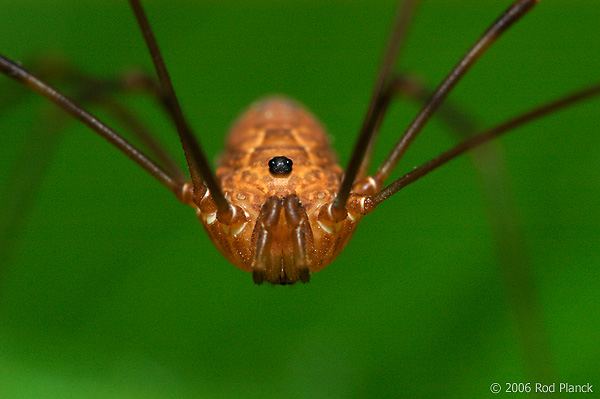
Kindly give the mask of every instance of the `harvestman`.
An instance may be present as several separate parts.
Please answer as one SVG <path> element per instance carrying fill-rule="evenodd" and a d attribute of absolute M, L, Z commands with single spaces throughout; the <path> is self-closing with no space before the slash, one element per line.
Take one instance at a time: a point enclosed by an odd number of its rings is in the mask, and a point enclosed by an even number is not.
<path fill-rule="evenodd" d="M 384 187 L 390 174 L 429 119 L 440 107 L 451 90 L 489 46 L 512 25 L 530 11 L 539 0 L 520 0 L 515 2 L 492 24 L 428 98 L 424 106 L 400 138 L 385 161 L 372 176 L 365 176 L 376 135 L 391 101 L 399 94 L 406 91 L 406 80 L 392 71 L 417 1 L 407 0 L 399 9 L 365 118 L 349 163 L 344 171 L 337 164 L 322 127 L 310 113 L 292 100 L 276 97 L 264 99 L 252 105 L 238 121 L 229 134 L 224 154 L 215 174 L 183 115 L 155 38 L 139 0 L 129 0 L 157 71 L 158 81 L 144 75 L 129 77 L 119 82 L 124 90 L 143 87 L 156 96 L 176 126 L 190 172 L 191 182 L 180 171 L 126 111 L 113 109 L 143 141 L 157 160 L 153 160 L 79 105 L 92 98 L 70 99 L 8 58 L 0 55 L 0 71 L 44 96 L 106 139 L 174 193 L 178 200 L 193 207 L 213 242 L 230 262 L 244 271 L 253 272 L 254 283 L 290 284 L 309 281 L 311 273 L 323 269 L 337 257 L 348 241 L 361 218 L 399 190 L 461 154 L 535 119 L 600 93 L 600 85 L 591 87 L 523 114 L 480 134 L 474 135 Z M 107 83 L 104 91 L 112 90 Z"/>

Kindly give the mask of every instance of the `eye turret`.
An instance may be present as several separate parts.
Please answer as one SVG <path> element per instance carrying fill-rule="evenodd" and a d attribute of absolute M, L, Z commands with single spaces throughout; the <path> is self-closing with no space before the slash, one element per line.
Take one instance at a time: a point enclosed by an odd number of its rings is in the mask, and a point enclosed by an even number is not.
<path fill-rule="evenodd" d="M 268 163 L 270 173 L 274 175 L 286 175 L 292 172 L 293 161 L 285 156 L 278 156 L 271 159 Z"/>

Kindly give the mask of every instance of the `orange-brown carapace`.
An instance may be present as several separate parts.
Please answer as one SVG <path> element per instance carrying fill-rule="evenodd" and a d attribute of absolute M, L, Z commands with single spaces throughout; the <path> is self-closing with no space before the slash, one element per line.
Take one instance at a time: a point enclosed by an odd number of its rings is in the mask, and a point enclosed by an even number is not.
<path fill-rule="evenodd" d="M 273 284 L 292 284 L 298 281 L 307 282 L 311 273 L 323 269 L 338 255 L 347 243 L 364 211 L 361 205 L 362 195 L 353 193 L 349 202 L 347 217 L 338 223 L 331 215 L 330 207 L 340 186 L 342 171 L 330 146 L 324 129 L 308 111 L 292 100 L 280 97 L 271 97 L 256 102 L 240 117 L 231 130 L 217 170 L 217 178 L 226 198 L 244 216 L 236 215 L 234 224 L 222 224 L 217 217 L 216 208 L 207 190 L 197 212 L 212 241 L 226 258 L 237 267 L 252 274 L 255 282 L 260 283 L 265 280 Z"/>

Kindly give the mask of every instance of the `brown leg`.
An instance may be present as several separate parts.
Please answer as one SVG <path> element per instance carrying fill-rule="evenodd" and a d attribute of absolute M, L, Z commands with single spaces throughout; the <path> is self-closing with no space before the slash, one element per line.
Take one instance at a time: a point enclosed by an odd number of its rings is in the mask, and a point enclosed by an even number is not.
<path fill-rule="evenodd" d="M 26 133 L 25 144 L 18 158 L 19 162 L 14 164 L 12 169 L 7 175 L 6 183 L 0 187 L 0 202 L 4 205 L 0 210 L 0 263 L 6 263 L 11 254 L 15 250 L 20 230 L 25 223 L 30 209 L 35 200 L 49 164 L 62 136 L 62 131 L 71 120 L 68 115 L 51 107 L 42 111 L 38 120 L 31 123 L 31 128 Z M 45 57 L 35 60 L 32 64 L 39 75 L 69 90 L 76 104 L 88 105 L 93 104 L 102 106 L 132 132 L 159 160 L 158 169 L 162 166 L 169 177 L 168 180 L 158 179 L 174 191 L 175 195 L 185 203 L 182 188 L 186 187 L 187 179 L 172 159 L 133 113 L 120 104 L 111 102 L 111 97 L 122 92 L 142 92 L 156 95 L 156 90 L 152 88 L 151 78 L 139 72 L 130 72 L 113 79 L 99 79 L 91 77 L 79 71 L 67 62 L 56 58 Z M 16 90 L 17 86 L 12 85 L 0 92 L 0 108 L 4 110 L 14 107 L 28 99 L 23 90 Z M 16 73 L 24 73 L 23 82 L 31 82 L 35 77 L 27 77 L 27 72 L 17 67 L 11 69 Z M 6 70 L 11 70 L 9 61 Z M 128 151 L 124 151 L 128 156 L 132 156 Z M 40 85 L 46 85 L 39 80 Z"/>
<path fill-rule="evenodd" d="M 183 114 L 157 42 L 147 17 L 139 0 L 128 0 L 131 6 L 152 59 L 158 79 L 161 97 L 176 127 L 188 165 L 195 193 L 203 191 L 206 186 L 210 190 L 210 194 L 218 209 L 217 218 L 222 222 L 226 222 L 234 214 L 233 208 L 224 195 L 199 141 L 194 135 L 190 126 Z M 194 201 L 200 206 L 201 197 L 195 195 Z"/>
<path fill-rule="evenodd" d="M 374 122 L 373 126 L 374 132 L 369 141 L 360 171 L 362 176 L 367 175 L 377 133 L 390 105 L 399 98 L 405 97 L 421 106 L 427 102 L 433 91 L 430 87 L 413 75 L 409 74 L 390 75 L 389 81 L 381 93 L 379 107 L 374 112 L 373 116 Z M 463 110 L 450 101 L 445 101 L 433 116 L 440 119 L 460 138 L 470 137 L 479 131 L 478 126 L 474 119 Z M 381 189 L 384 183 L 376 175 L 366 177 L 358 181 L 353 187 L 353 191 L 365 195 L 372 195 Z M 479 156 L 476 162 L 480 162 Z"/>
<path fill-rule="evenodd" d="M 115 100 L 118 94 L 138 94 L 152 98 L 160 104 L 168 111 L 160 94 L 158 83 L 155 78 L 141 70 L 130 70 L 110 78 L 99 78 L 88 74 L 80 70 L 73 64 L 63 59 L 49 56 L 42 56 L 32 60 L 31 69 L 38 77 L 62 88 L 81 106 L 96 105 L 101 107 L 123 124 L 159 162 L 166 171 L 177 180 L 184 183 L 189 179 L 169 154 L 164 150 L 164 146 L 156 139 L 156 135 L 152 133 L 132 111 Z M 4 106 L 14 106 L 21 102 L 24 96 L 21 89 L 18 93 L 9 93 L 10 97 L 3 96 L 0 102 Z"/>
<path fill-rule="evenodd" d="M 540 380 L 552 380 L 555 375 L 552 362 L 552 355 L 534 273 L 524 242 L 522 228 L 510 191 L 510 184 L 499 142 L 492 142 L 481 148 L 470 153 L 471 157 L 475 163 L 486 193 L 490 218 L 494 232 L 497 256 L 499 261 L 499 272 L 506 288 L 506 294 L 516 320 L 517 330 L 522 344 L 525 367 L 530 378 Z M 461 138 L 472 136 L 479 130 L 478 125 L 463 111 L 449 103 L 444 103 L 436 115 Z M 416 78 L 405 74 L 394 81 L 394 90 L 397 95 L 407 97 L 418 102 L 425 102 L 432 92 L 427 85 Z"/>
<path fill-rule="evenodd" d="M 417 136 L 451 91 L 472 66 L 495 41 L 511 26 L 520 19 L 537 4 L 537 0 L 517 0 L 496 20 L 456 65 L 434 92 L 425 105 L 401 137 L 374 176 L 377 181 L 384 182 Z"/>
<path fill-rule="evenodd" d="M 164 185 L 181 199 L 181 190 L 185 182 L 178 181 L 155 162 L 122 137 L 121 135 L 84 109 L 71 99 L 56 89 L 27 71 L 17 63 L 1 55 L 0 56 L 0 73 L 4 74 L 10 78 L 28 87 L 57 105 L 76 119 L 82 122 L 87 126 L 109 142 L 145 170 L 157 180 Z"/>
<path fill-rule="evenodd" d="M 332 208 L 334 219 L 340 221 L 346 217 L 346 205 L 353 186 L 359 173 L 364 170 L 365 159 L 372 148 L 372 144 L 382 118 L 385 112 L 381 112 L 381 108 L 388 108 L 384 103 L 385 91 L 389 77 L 392 72 L 394 65 L 397 61 L 416 7 L 419 0 L 406 0 L 401 3 L 397 11 L 393 27 L 386 46 L 373 93 L 350 160 L 346 166 L 343 179 Z"/>

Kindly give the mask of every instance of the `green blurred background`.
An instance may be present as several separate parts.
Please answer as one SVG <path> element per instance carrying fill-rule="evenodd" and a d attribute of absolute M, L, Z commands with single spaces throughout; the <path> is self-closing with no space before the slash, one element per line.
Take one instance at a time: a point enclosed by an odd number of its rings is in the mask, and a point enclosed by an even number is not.
<path fill-rule="evenodd" d="M 130 161 L 77 123 L 71 124 L 46 177 L 11 261 L 3 266 L 0 305 L 0 397 L 7 398 L 448 397 L 487 397 L 493 382 L 593 383 L 600 390 L 599 366 L 600 208 L 600 99 L 553 116 L 502 138 L 514 197 L 534 275 L 554 361 L 555 381 L 532 381 L 526 371 L 516 325 L 499 269 L 483 193 L 470 160 L 463 157 L 397 194 L 364 220 L 345 252 L 331 266 L 314 275 L 310 284 L 287 287 L 255 286 L 250 276 L 230 266 L 212 246 L 193 213 Z M 248 104 L 267 93 L 284 93 L 302 102 L 324 122 L 345 165 L 363 115 L 394 9 L 394 1 L 255 1 L 146 1 L 146 8 L 184 108 L 212 160 L 219 154 L 228 126 Z M 598 80 L 600 67 L 600 2 L 545 0 L 486 54 L 450 97 L 488 125 Z M 23 62 L 42 51 L 59 54 L 95 75 L 111 76 L 131 66 L 151 67 L 140 35 L 126 1 L 37 1 L 3 0 L 0 9 L 0 52 Z M 509 1 L 439 1 L 423 3 L 410 37 L 402 65 L 436 84 Z M 0 187 L 14 162 L 35 162 L 17 158 L 25 136 L 45 102 L 32 96 L 20 106 L 1 109 Z M 399 168 L 407 171 L 455 142 L 439 122 L 430 123 Z M 417 110 L 413 104 L 402 102 L 395 107 L 383 130 L 375 161 L 380 161 Z M 173 131 L 152 104 L 132 98 L 176 155 L 183 161 Z M 0 98 L 16 90 L 13 83 L 0 76 Z"/>

